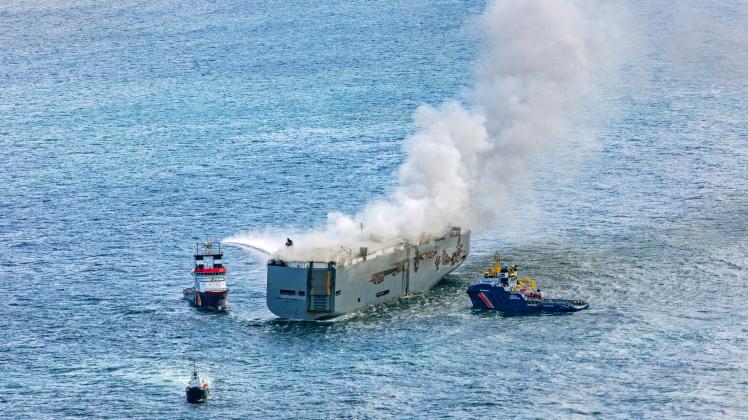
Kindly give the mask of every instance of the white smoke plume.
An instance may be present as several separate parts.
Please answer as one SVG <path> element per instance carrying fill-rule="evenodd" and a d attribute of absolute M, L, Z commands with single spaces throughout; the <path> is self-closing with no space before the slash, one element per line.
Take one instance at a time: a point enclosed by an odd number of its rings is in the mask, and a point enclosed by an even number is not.
<path fill-rule="evenodd" d="M 508 188 L 528 176 L 522 163 L 540 153 L 563 145 L 560 138 L 568 118 L 587 91 L 591 71 L 603 59 L 610 31 L 604 10 L 592 1 L 554 0 L 500 0 L 490 4 L 479 19 L 486 42 L 475 68 L 475 86 L 467 106 L 451 101 L 436 107 L 423 105 L 415 111 L 416 132 L 403 143 L 407 158 L 399 171 L 397 187 L 389 198 L 367 204 L 359 214 L 351 216 L 336 212 L 328 215 L 326 229 L 295 235 L 293 249 L 283 250 L 285 257 L 325 257 L 312 249 L 339 250 L 342 246 L 353 250 L 379 238 L 386 242 L 399 238 L 415 241 L 424 234 L 441 234 L 451 225 L 474 229 L 496 220 L 500 214 Z M 253 243 L 264 234 L 229 237 L 230 242 Z"/>

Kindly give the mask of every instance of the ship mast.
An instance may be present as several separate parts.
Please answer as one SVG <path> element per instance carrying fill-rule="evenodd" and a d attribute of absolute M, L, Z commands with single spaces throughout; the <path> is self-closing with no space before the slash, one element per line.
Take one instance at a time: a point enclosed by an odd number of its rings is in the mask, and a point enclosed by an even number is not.
<path fill-rule="evenodd" d="M 492 269 L 492 274 L 494 275 L 498 275 L 501 271 L 501 261 L 500 252 L 498 251 L 497 250 L 494 256 L 494 265 Z"/>

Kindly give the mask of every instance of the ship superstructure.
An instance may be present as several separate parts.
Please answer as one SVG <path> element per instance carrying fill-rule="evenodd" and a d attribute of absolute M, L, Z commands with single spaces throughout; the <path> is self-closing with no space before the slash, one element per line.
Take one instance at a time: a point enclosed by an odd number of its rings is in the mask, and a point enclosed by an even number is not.
<path fill-rule="evenodd" d="M 220 249 L 220 242 L 216 244 L 218 249 L 214 251 L 214 246 L 209 240 L 202 244 L 197 244 L 194 256 L 194 267 L 192 274 L 194 282 L 194 286 L 183 290 L 184 297 L 200 309 L 205 309 L 222 311 L 226 310 L 229 290 L 227 286 L 226 278 L 227 270 L 224 266 L 222 260 L 223 255 Z"/>
<path fill-rule="evenodd" d="M 328 261 L 310 260 L 284 260 L 275 258 L 268 261 L 267 274 L 267 306 L 274 314 L 282 318 L 297 320 L 321 320 L 336 317 L 368 306 L 393 300 L 406 295 L 426 290 L 432 287 L 448 274 L 460 266 L 469 253 L 470 241 L 470 232 L 453 227 L 443 236 L 434 238 L 426 237 L 416 243 L 400 241 L 370 252 L 368 247 L 361 247 L 357 255 L 346 254 L 337 256 Z"/>

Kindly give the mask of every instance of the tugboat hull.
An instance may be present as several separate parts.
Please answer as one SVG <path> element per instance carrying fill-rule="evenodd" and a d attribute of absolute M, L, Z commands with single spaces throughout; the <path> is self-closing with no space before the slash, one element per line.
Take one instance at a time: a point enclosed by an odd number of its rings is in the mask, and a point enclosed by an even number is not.
<path fill-rule="evenodd" d="M 511 313 L 554 313 L 575 312 L 588 309 L 589 304 L 581 300 L 555 299 L 527 299 L 520 293 L 513 293 L 505 290 L 503 286 L 497 286 L 483 283 L 479 283 L 470 286 L 467 291 L 475 309 L 494 310 Z"/>
<path fill-rule="evenodd" d="M 206 402 L 208 398 L 209 393 L 207 388 L 193 387 L 186 387 L 186 397 L 188 402 L 193 404 L 197 404 Z"/>
<path fill-rule="evenodd" d="M 229 290 L 219 291 L 196 292 L 194 288 L 187 288 L 183 291 L 185 299 L 186 299 L 199 309 L 218 311 L 223 311 L 227 309 L 227 306 Z"/>

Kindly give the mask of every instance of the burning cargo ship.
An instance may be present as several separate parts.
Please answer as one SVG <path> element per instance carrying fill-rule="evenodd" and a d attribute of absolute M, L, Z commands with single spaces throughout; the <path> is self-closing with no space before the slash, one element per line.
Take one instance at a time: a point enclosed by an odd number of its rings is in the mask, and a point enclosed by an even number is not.
<path fill-rule="evenodd" d="M 430 289 L 445 276 L 460 266 L 469 253 L 470 241 L 470 232 L 453 227 L 445 235 L 436 238 L 424 237 L 419 242 L 397 241 L 372 251 L 367 247 L 361 247 L 357 255 L 342 247 L 340 251 L 329 254 L 329 260 L 296 258 L 282 259 L 278 255 L 267 262 L 267 304 L 272 313 L 282 318 L 294 320 L 321 320 L 333 318 L 365 307 L 390 301 L 406 295 Z M 294 246 L 290 239 L 286 246 Z"/>

